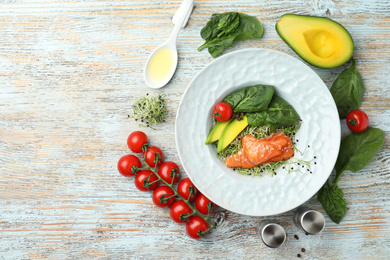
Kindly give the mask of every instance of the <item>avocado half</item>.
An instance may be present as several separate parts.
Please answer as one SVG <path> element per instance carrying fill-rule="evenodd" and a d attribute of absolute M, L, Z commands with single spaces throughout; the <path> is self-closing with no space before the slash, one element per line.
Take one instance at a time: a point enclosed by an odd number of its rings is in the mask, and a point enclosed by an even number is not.
<path fill-rule="evenodd" d="M 331 68 L 339 66 L 343 64 L 351 58 L 354 50 L 354 45 L 352 37 L 344 27 L 338 23 L 328 18 L 300 15 L 290 14 L 284 14 L 276 24 L 276 30 L 279 35 L 302 59 L 315 66 L 323 68 Z"/>

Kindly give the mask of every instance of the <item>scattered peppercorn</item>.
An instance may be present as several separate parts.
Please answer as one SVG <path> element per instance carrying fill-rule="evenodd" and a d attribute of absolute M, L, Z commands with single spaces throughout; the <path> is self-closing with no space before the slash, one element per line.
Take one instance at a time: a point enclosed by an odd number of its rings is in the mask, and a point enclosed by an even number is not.
<path fill-rule="evenodd" d="M 301 252 L 305 252 L 306 251 L 304 247 L 303 249 L 302 247 Z"/>
<path fill-rule="evenodd" d="M 299 240 L 299 236 L 298 235 L 294 235 L 294 237 L 295 239 Z"/>
<path fill-rule="evenodd" d="M 301 254 L 297 254 L 297 257 L 301 257 Z"/>

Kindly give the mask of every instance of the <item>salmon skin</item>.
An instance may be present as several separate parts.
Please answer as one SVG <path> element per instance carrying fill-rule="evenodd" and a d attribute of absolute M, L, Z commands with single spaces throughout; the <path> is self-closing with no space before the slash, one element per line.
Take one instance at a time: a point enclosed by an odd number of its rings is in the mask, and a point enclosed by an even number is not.
<path fill-rule="evenodd" d="M 226 163 L 227 167 L 232 167 L 251 168 L 259 165 L 265 163 L 276 161 L 280 161 L 292 157 L 294 154 L 292 147 L 292 142 L 290 138 L 285 135 L 283 131 L 280 131 L 269 136 L 263 139 L 258 139 L 250 135 L 247 135 L 242 138 L 242 145 L 243 147 L 238 153 L 227 158 Z"/>

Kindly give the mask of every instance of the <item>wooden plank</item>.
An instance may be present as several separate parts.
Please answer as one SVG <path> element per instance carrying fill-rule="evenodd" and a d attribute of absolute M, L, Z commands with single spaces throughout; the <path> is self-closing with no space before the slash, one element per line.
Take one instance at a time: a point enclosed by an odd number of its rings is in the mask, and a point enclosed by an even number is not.
<path fill-rule="evenodd" d="M 143 67 L 147 57 L 159 44 L 166 40 L 173 27 L 171 18 L 182 1 L 167 1 L 161 2 L 136 0 L 132 1 L 99 1 L 77 2 L 72 1 L 10 2 L 0 4 L 0 198 L 0 258 L 9 259 L 218 259 L 286 259 L 295 258 L 299 254 L 308 259 L 387 259 L 390 254 L 390 191 L 389 102 L 390 18 L 390 4 L 387 0 L 362 1 L 300 0 L 278 1 L 265 0 L 223 1 L 197 1 L 187 27 L 181 33 L 178 40 L 179 62 L 178 69 L 171 82 L 161 90 L 148 89 L 143 80 Z M 198 52 L 196 48 L 204 42 L 198 34 L 214 12 L 239 11 L 258 17 L 265 29 L 263 39 L 237 43 L 223 53 L 250 47 L 275 49 L 300 59 L 279 37 L 274 29 L 275 23 L 283 13 L 326 16 L 335 20 L 347 28 L 355 42 L 355 57 L 366 87 L 362 108 L 370 116 L 370 124 L 385 131 L 385 145 L 369 165 L 357 173 L 345 172 L 339 183 L 344 192 L 349 210 L 339 226 L 327 218 L 327 226 L 320 236 L 307 236 L 292 224 L 293 211 L 272 217 L 286 228 L 288 235 L 287 244 L 276 250 L 265 247 L 256 235 L 258 222 L 271 217 L 249 217 L 230 212 L 220 208 L 216 211 L 226 213 L 226 221 L 204 240 L 194 241 L 185 234 L 185 226 L 174 223 L 169 216 L 169 211 L 154 207 L 150 194 L 137 191 L 131 178 L 124 178 L 117 173 L 116 162 L 123 155 L 129 153 L 125 143 L 129 132 L 140 129 L 146 132 L 153 144 L 163 148 L 166 159 L 177 162 L 185 176 L 176 151 L 174 131 L 175 116 L 182 94 L 193 77 L 213 59 L 206 50 Z M 132 113 L 131 105 L 135 98 L 148 93 L 165 93 L 170 113 L 167 121 L 155 130 L 140 128 L 128 115 Z M 345 65 L 332 69 L 323 69 L 310 66 L 324 81 L 329 88 L 340 72 L 349 65 Z M 320 203 L 314 196 L 305 204 L 324 213 Z M 341 121 L 343 136 L 349 133 L 345 123 Z"/>

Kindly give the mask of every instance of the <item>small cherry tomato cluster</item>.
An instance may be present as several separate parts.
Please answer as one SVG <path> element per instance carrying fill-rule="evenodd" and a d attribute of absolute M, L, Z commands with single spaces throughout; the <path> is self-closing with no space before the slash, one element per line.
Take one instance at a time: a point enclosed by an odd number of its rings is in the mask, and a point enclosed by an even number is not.
<path fill-rule="evenodd" d="M 146 134 L 140 131 L 135 131 L 130 134 L 127 140 L 127 144 L 130 150 L 135 153 L 142 153 L 142 161 L 146 164 L 143 168 L 141 161 L 137 156 L 129 154 L 120 158 L 117 165 L 119 173 L 126 177 L 135 176 L 134 182 L 136 187 L 142 191 L 153 191 L 152 198 L 154 204 L 159 207 L 164 208 L 170 207 L 170 215 L 173 221 L 180 223 L 186 223 L 186 230 L 188 235 L 193 238 L 198 239 L 202 237 L 211 229 L 216 227 L 209 221 L 209 214 L 218 207 L 201 193 L 197 189 L 189 178 L 183 178 L 178 184 L 176 190 L 173 185 L 179 181 L 180 175 L 180 170 L 176 163 L 169 161 L 164 161 L 164 155 L 160 148 L 154 146 L 150 146 Z"/>

